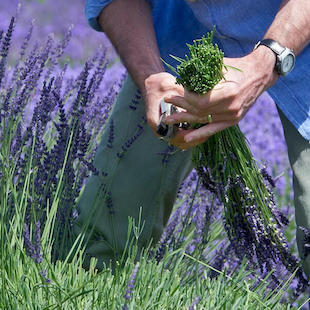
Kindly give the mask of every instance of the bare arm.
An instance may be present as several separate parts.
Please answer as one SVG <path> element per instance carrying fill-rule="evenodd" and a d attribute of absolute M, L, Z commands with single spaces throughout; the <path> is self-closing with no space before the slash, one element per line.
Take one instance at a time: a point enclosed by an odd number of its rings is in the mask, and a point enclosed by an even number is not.
<path fill-rule="evenodd" d="M 171 75 L 165 72 L 163 65 L 161 61 L 154 30 L 150 5 L 144 0 L 115 0 L 110 3 L 101 13 L 99 17 L 99 23 L 113 44 L 121 58 L 125 66 L 143 95 L 146 103 L 146 111 L 148 122 L 155 132 L 158 123 L 160 108 L 159 110 L 160 100 L 168 94 L 184 95 L 183 87 L 175 84 L 175 78 Z"/>
<path fill-rule="evenodd" d="M 290 48 L 296 53 L 294 54 L 299 54 L 303 49 L 310 41 L 310 0 L 283 0 L 281 7 L 276 16 L 272 24 L 265 35 L 265 38 L 269 38 L 273 39 L 277 41 L 282 45 Z"/>
<path fill-rule="evenodd" d="M 99 23 L 109 38 L 116 49 L 128 71 L 133 77 L 137 85 L 141 90 L 144 86 L 144 81 L 149 75 L 164 71 L 160 57 L 156 41 L 152 20 L 151 10 L 149 4 L 144 0 L 115 0 L 110 3 L 101 13 L 99 17 Z"/>

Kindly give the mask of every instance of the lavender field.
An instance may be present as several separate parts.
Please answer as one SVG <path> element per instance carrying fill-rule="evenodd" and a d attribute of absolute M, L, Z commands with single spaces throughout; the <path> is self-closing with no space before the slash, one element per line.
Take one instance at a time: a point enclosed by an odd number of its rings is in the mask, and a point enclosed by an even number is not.
<path fill-rule="evenodd" d="M 101 271 L 95 269 L 96 262 L 92 261 L 89 271 L 83 268 L 82 234 L 74 239 L 71 227 L 77 216 L 76 206 L 86 180 L 92 174 L 97 173 L 92 161 L 110 112 L 126 74 L 125 70 L 104 33 L 97 33 L 88 26 L 84 17 L 84 0 L 23 0 L 20 5 L 16 0 L 1 0 L 0 5 L 0 243 L 0 309 L 230 309 L 304 309 L 308 293 L 304 276 L 294 270 L 287 272 L 280 263 L 272 266 L 273 270 L 250 266 L 247 260 L 240 257 L 227 236 L 223 222 L 223 205 L 199 183 L 196 171 L 192 172 L 182 185 L 174 210 L 160 241 L 155 248 L 146 249 L 142 256 L 137 259 L 137 240 L 139 236 L 139 224 L 130 219 L 129 226 L 131 230 L 130 253 L 114 270 L 107 268 Z M 274 102 L 265 92 L 239 124 L 259 165 L 275 179 L 274 198 L 290 222 L 283 228 L 291 251 L 297 259 L 291 174 L 281 125 Z"/>

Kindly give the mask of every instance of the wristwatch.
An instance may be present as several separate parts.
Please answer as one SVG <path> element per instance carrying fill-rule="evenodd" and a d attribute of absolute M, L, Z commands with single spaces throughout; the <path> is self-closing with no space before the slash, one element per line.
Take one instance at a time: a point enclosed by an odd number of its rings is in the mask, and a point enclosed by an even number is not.
<path fill-rule="evenodd" d="M 295 63 L 295 57 L 294 52 L 290 49 L 286 47 L 284 47 L 277 42 L 271 39 L 264 39 L 260 41 L 255 45 L 254 50 L 258 47 L 258 46 L 263 45 L 269 48 L 274 52 L 276 56 L 276 60 L 275 69 L 279 75 L 284 76 L 285 76 L 290 72 L 291 72 L 294 67 Z"/>

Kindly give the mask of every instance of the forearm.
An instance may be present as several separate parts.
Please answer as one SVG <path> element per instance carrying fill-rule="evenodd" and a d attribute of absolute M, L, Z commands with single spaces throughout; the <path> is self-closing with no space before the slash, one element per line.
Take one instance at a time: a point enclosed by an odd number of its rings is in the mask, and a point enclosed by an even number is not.
<path fill-rule="evenodd" d="M 282 45 L 288 47 L 293 50 L 296 55 L 300 53 L 303 49 L 310 41 L 310 0 L 283 0 L 281 7 L 276 16 L 273 22 L 265 35 L 265 38 L 273 39 L 278 42 Z"/>
<path fill-rule="evenodd" d="M 278 42 L 283 46 L 287 47 L 293 50 L 296 55 L 298 55 L 310 41 L 310 0 L 283 0 L 280 8 L 276 15 L 274 20 L 264 36 L 264 38 L 272 39 Z M 259 68 L 256 75 L 258 78 L 262 77 L 264 88 L 267 89 L 273 85 L 280 76 L 273 69 L 275 64 L 276 58 L 272 50 L 261 44 L 259 47 L 250 54 L 253 56 L 253 62 L 257 63 Z"/>
<path fill-rule="evenodd" d="M 164 70 L 160 57 L 153 26 L 151 10 L 149 4 L 144 0 L 115 0 L 102 11 L 99 17 L 99 21 L 100 25 L 107 35 L 116 49 L 129 73 L 130 73 L 138 87 L 143 92 L 145 87 L 144 83 L 146 78 L 151 75 L 159 72 L 163 72 Z"/>

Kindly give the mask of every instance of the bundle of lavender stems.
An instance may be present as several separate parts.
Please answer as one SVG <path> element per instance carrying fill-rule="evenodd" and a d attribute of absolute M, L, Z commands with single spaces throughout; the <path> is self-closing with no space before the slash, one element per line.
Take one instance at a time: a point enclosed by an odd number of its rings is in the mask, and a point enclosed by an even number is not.
<path fill-rule="evenodd" d="M 261 274 L 267 275 L 268 273 L 280 283 L 273 273 L 276 269 L 278 272 L 281 265 L 281 274 L 295 274 L 299 284 L 298 292 L 304 289 L 308 285 L 298 261 L 291 253 L 284 232 L 288 220 L 277 206 L 273 193 L 274 181 L 265 168 L 260 169 L 255 161 L 244 136 L 237 124 L 212 136 L 205 142 L 193 148 L 192 160 L 203 186 L 222 202 L 224 209 L 224 226 L 229 240 L 239 260 L 247 259 L 249 268 L 254 269 L 260 268 Z M 168 65 L 177 75 L 177 83 L 182 85 L 188 90 L 200 94 L 204 94 L 213 89 L 216 84 L 225 78 L 223 71 L 228 68 L 223 63 L 224 53 L 213 42 L 213 31 L 205 37 L 194 41 L 192 45 L 188 44 L 189 54 L 183 59 L 173 56 L 179 63 L 176 69 Z M 203 124 L 192 124 L 192 128 L 198 128 Z"/>

